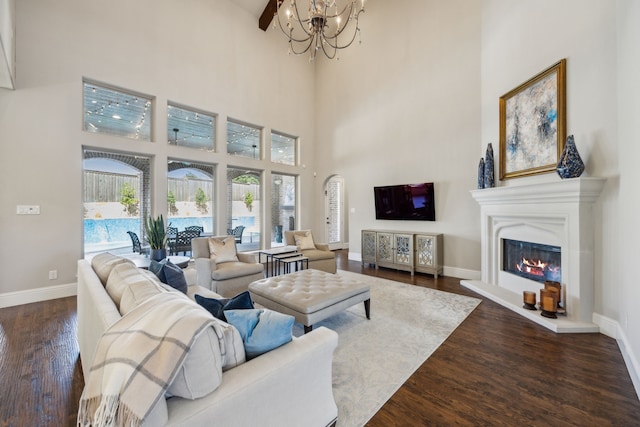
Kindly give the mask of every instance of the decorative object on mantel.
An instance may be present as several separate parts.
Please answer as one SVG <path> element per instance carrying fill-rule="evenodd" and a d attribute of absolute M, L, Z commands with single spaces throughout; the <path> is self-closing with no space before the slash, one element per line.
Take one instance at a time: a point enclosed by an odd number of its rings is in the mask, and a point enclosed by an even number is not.
<path fill-rule="evenodd" d="M 566 137 L 566 58 L 558 62 L 499 98 L 500 154 L 500 180 L 551 172 L 556 168 Z"/>
<path fill-rule="evenodd" d="M 550 290 L 557 293 L 558 301 L 558 307 L 560 307 L 562 299 L 561 294 L 562 285 L 559 282 L 546 280 L 544 283 L 544 289 L 546 290 Z"/>
<path fill-rule="evenodd" d="M 495 187 L 494 161 L 494 155 L 491 142 L 487 147 L 484 164 L 485 165 L 484 174 L 484 188 L 491 188 Z"/>
<path fill-rule="evenodd" d="M 524 304 L 523 308 L 530 310 L 537 310 L 536 307 L 536 293 L 531 291 L 523 291 L 523 300 Z"/>
<path fill-rule="evenodd" d="M 484 158 L 480 158 L 478 169 L 477 188 L 479 189 L 483 189 L 484 187 L 484 181 L 485 163 Z"/>
<path fill-rule="evenodd" d="M 574 139 L 574 135 L 567 136 L 568 137 L 556 169 L 559 176 L 563 179 L 580 177 L 579 176 L 584 172 L 585 166 L 579 154 Z"/>
<path fill-rule="evenodd" d="M 541 316 L 549 318 L 557 318 L 556 312 L 557 314 L 558 295 L 557 290 L 549 288 L 550 289 L 540 289 L 540 298 Z"/>
<path fill-rule="evenodd" d="M 289 44 L 289 52 L 298 55 L 309 52 L 309 62 L 313 61 L 318 51 L 322 50 L 327 58 L 334 59 L 338 50 L 349 47 L 360 33 L 359 22 L 359 16 L 364 10 L 364 0 L 289 0 L 288 5 L 282 6 L 283 0 L 277 0 L 273 27 L 277 23 L 282 32 L 287 36 Z M 341 35 L 342 44 L 337 38 Z M 285 27 L 281 20 L 286 20 Z M 300 8 L 297 3 L 301 3 Z"/>

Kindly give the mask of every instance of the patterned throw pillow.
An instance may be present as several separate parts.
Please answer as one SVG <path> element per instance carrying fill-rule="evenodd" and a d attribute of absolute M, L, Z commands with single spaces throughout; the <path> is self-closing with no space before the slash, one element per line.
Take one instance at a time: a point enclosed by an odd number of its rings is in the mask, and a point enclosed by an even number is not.
<path fill-rule="evenodd" d="M 209 238 L 209 243 L 210 259 L 216 263 L 233 262 L 237 262 L 238 260 L 236 252 L 235 238 L 232 236 L 218 239 L 214 237 Z"/>
<path fill-rule="evenodd" d="M 303 233 L 294 233 L 294 237 L 296 245 L 299 251 L 312 249 L 316 249 L 312 234 L 310 231 L 307 231 Z"/>

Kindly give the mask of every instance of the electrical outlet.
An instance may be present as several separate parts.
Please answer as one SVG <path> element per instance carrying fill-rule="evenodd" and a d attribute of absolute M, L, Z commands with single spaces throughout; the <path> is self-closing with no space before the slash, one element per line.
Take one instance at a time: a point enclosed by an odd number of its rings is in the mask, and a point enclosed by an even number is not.
<path fill-rule="evenodd" d="M 49 272 L 49 279 L 51 280 L 56 280 L 58 275 L 57 270 L 52 270 L 50 271 Z"/>

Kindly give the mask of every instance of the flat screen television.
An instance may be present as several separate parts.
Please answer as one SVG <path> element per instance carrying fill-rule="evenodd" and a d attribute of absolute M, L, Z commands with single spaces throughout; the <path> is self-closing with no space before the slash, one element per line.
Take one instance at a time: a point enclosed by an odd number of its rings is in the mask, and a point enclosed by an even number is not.
<path fill-rule="evenodd" d="M 421 183 L 419 184 L 413 184 L 386 186 L 378 186 L 374 187 L 376 219 L 395 220 L 435 221 L 435 210 L 434 187 L 434 183 Z"/>

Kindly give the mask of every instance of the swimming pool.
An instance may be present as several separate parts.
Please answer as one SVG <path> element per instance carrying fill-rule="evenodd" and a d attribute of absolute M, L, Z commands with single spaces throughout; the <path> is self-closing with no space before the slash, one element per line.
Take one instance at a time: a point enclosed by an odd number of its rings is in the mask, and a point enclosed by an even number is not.
<path fill-rule="evenodd" d="M 103 245 L 107 247 L 115 245 L 126 246 L 131 245 L 131 240 L 126 231 L 134 231 L 140 238 L 141 232 L 141 222 L 140 218 L 119 218 L 115 219 L 84 219 L 84 241 L 85 245 Z M 199 226 L 204 227 L 204 232 L 211 232 L 212 228 L 212 217 L 173 217 L 165 221 L 168 226 L 176 227 L 181 230 L 188 226 Z"/>

